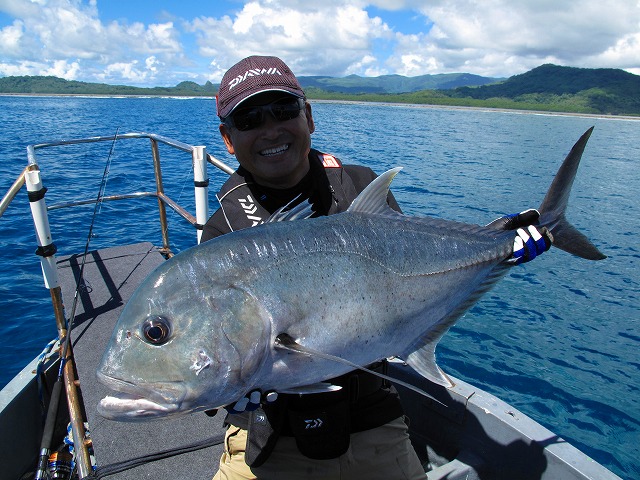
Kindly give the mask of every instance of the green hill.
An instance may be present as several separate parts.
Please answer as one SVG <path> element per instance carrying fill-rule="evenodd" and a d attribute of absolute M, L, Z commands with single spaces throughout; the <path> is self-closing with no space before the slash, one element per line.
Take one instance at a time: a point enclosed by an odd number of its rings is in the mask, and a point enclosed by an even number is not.
<path fill-rule="evenodd" d="M 513 76 L 501 83 L 470 88 L 462 87 L 455 89 L 450 96 L 457 98 L 471 98 L 483 100 L 505 98 L 518 102 L 538 103 L 572 103 L 577 106 L 581 105 L 598 113 L 621 114 L 640 114 L 640 77 L 619 69 L 593 69 L 566 67 L 546 64 L 520 75 Z"/>
<path fill-rule="evenodd" d="M 468 74 L 425 75 L 416 77 L 407 77 L 399 75 L 388 75 L 376 77 L 362 77 L 355 75 L 339 78 L 323 76 L 302 76 L 298 78 L 310 99 L 322 99 L 391 102 L 491 108 L 499 108 L 597 114 L 640 115 L 640 77 L 618 69 L 592 69 L 565 67 L 546 64 L 520 75 L 503 80 Z M 208 82 L 203 86 L 189 80 L 172 87 L 156 87 L 150 88 L 71 81 L 49 76 L 0 77 L 0 93 L 19 94 L 135 95 L 200 96 L 214 97 L 219 86 Z"/>
<path fill-rule="evenodd" d="M 464 86 L 484 85 L 501 80 L 468 74 L 443 74 L 439 75 L 426 75 L 414 77 L 407 77 L 399 75 L 388 75 L 376 77 L 362 77 L 355 75 L 340 78 L 323 76 L 300 76 L 299 80 L 303 88 L 317 89 L 328 92 L 353 94 L 368 93 L 396 93 L 411 92 L 429 89 L 447 89 Z M 149 88 L 70 81 L 50 76 L 17 76 L 0 78 L 0 93 L 47 94 L 104 94 L 127 95 L 215 95 L 219 86 L 208 82 L 203 86 L 191 81 L 182 82 L 174 87 L 157 87 Z"/>
<path fill-rule="evenodd" d="M 299 80 L 304 89 L 312 88 L 330 92 L 353 94 L 369 93 L 390 94 L 413 92 L 424 90 L 452 89 L 458 87 L 487 85 L 504 79 L 483 77 L 466 73 L 425 75 L 410 77 L 399 75 L 386 75 L 375 77 L 362 77 L 355 74 L 340 78 L 323 76 L 300 76 Z"/>
<path fill-rule="evenodd" d="M 215 96 L 218 86 L 208 82 L 202 86 L 194 82 L 187 81 L 179 83 L 176 87 L 158 87 L 148 88 L 118 85 L 113 85 L 66 80 L 52 76 L 12 76 L 0 78 L 0 93 L 23 94 L 64 94 L 87 95 L 148 95 L 203 96 Z"/>

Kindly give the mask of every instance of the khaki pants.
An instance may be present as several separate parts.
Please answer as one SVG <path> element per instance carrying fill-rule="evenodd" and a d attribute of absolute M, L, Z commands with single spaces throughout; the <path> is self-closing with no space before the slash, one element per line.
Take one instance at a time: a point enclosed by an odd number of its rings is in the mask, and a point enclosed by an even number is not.
<path fill-rule="evenodd" d="M 272 453 L 265 463 L 259 467 L 250 468 L 246 465 L 244 456 L 247 438 L 247 431 L 234 426 L 228 428 L 225 437 L 225 446 L 220 462 L 220 468 L 212 480 L 288 479 L 331 480 L 363 479 L 372 480 L 426 480 L 427 476 L 410 442 L 406 425 L 401 417 L 380 427 L 366 431 L 351 434 L 349 450 L 338 458 L 327 460 L 313 460 L 302 455 L 297 448 L 293 437 L 280 437 Z"/>

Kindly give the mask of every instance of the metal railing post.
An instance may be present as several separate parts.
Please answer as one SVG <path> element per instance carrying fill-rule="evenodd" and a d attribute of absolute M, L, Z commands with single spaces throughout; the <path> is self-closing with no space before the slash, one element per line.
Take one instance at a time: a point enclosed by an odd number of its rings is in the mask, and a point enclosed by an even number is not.
<path fill-rule="evenodd" d="M 207 160 L 206 147 L 202 146 L 194 146 L 192 152 L 193 162 L 195 193 L 196 222 L 197 242 L 200 243 L 204 225 L 208 219 L 208 190 L 209 180 L 207 172 Z"/>
<path fill-rule="evenodd" d="M 27 166 L 20 174 L 14 182 L 10 188 L 4 196 L 0 201 L 0 217 L 2 216 L 8 207 L 11 202 L 15 197 L 25 183 L 25 175 L 28 170 Z"/>
<path fill-rule="evenodd" d="M 165 203 L 161 199 L 164 194 L 164 190 L 162 176 L 158 143 L 154 138 L 150 138 L 151 144 L 154 167 L 154 171 L 156 180 L 156 187 L 158 195 L 158 204 L 162 236 L 163 242 L 162 253 L 169 255 L 171 253 L 168 232 L 168 228 Z"/>
<path fill-rule="evenodd" d="M 64 310 L 55 257 L 56 247 L 52 240 L 45 198 L 46 190 L 43 186 L 39 169 L 37 164 L 31 164 L 24 173 L 37 240 L 38 248 L 35 253 L 40 257 L 45 285 L 50 291 L 61 348 L 68 333 L 64 316 Z M 91 463 L 87 447 L 84 443 L 86 435 L 81 409 L 81 402 L 78 394 L 71 348 L 67 352 L 67 358 L 61 360 L 65 362 L 63 376 L 65 394 L 76 446 L 76 458 L 80 479 L 88 476 L 91 471 Z"/>
<path fill-rule="evenodd" d="M 58 287 L 59 283 L 57 272 L 55 255 L 56 251 L 56 247 L 52 240 L 45 199 L 44 198 L 46 190 L 43 186 L 39 169 L 36 165 L 32 165 L 25 173 L 25 180 L 27 187 L 31 211 L 34 224 L 38 247 L 36 253 L 40 256 L 40 260 L 46 288 L 51 289 Z"/>

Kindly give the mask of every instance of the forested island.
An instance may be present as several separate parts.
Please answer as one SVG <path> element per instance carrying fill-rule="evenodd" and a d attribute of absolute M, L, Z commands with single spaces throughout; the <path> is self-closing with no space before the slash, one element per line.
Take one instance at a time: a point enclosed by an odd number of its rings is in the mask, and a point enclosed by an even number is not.
<path fill-rule="evenodd" d="M 618 69 L 590 69 L 558 66 L 546 64 L 520 75 L 516 75 L 506 79 L 499 79 L 467 74 L 424 75 L 417 77 L 406 77 L 398 75 L 389 75 L 377 77 L 361 77 L 354 75 L 340 78 L 330 77 L 298 77 L 309 99 L 421 104 L 529 110 L 587 114 L 640 116 L 640 76 Z M 203 86 L 189 80 L 172 87 L 154 87 L 150 88 L 71 81 L 49 76 L 13 76 L 0 78 L 0 94 L 67 95 L 158 96 L 193 96 L 214 97 L 219 86 L 207 81 Z"/>

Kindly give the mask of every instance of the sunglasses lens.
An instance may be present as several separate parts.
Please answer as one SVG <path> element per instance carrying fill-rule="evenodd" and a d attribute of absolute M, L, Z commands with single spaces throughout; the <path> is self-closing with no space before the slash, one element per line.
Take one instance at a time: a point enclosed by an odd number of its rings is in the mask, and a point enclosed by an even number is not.
<path fill-rule="evenodd" d="M 240 131 L 247 131 L 256 128 L 262 124 L 263 120 L 263 110 L 259 107 L 255 107 L 236 111 L 232 116 L 233 125 Z"/>
<path fill-rule="evenodd" d="M 275 118 L 279 121 L 285 121 L 290 120 L 295 118 L 299 115 L 301 108 L 300 104 L 299 99 L 284 99 L 279 101 L 278 101 L 271 104 L 271 112 Z"/>
<path fill-rule="evenodd" d="M 276 120 L 281 121 L 291 120 L 297 117 L 304 106 L 304 100 L 293 97 L 278 100 L 268 105 L 251 107 L 239 110 L 231 114 L 229 124 L 237 129 L 241 131 L 247 131 L 259 127 L 264 121 L 266 111 L 270 112 Z"/>

